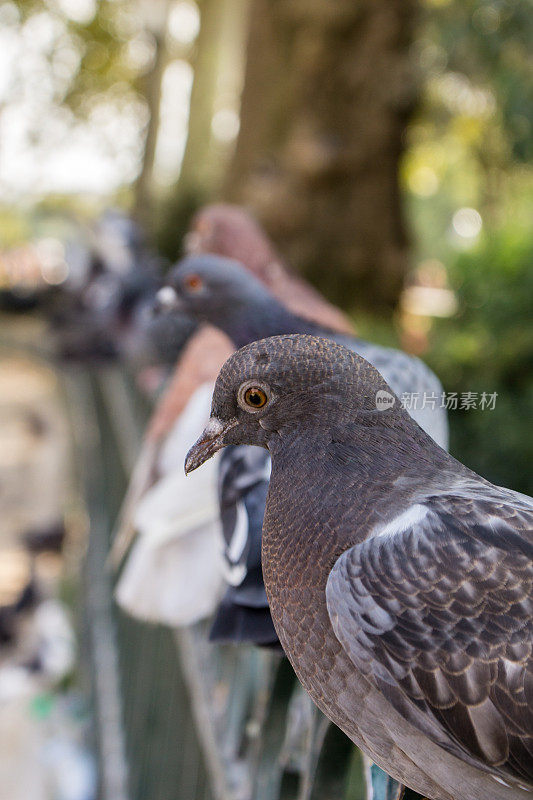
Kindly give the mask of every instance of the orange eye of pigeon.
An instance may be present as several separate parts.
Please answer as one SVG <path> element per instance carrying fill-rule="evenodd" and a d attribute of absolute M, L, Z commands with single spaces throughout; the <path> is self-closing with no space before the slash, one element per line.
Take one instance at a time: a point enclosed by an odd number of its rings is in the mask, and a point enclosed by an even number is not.
<path fill-rule="evenodd" d="M 268 397 L 264 390 L 259 387 L 251 386 L 245 391 L 244 396 L 244 402 L 250 407 L 255 409 L 263 407 L 267 403 Z"/>
<path fill-rule="evenodd" d="M 201 290 L 203 286 L 203 282 L 201 278 L 197 275 L 190 275 L 185 278 L 184 282 L 186 287 L 190 291 L 195 292 Z"/>

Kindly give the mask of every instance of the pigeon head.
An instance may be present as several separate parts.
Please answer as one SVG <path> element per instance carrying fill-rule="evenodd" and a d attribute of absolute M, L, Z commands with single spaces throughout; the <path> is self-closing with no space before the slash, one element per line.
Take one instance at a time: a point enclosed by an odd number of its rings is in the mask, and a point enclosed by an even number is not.
<path fill-rule="evenodd" d="M 237 318 L 242 312 L 249 313 L 250 309 L 266 308 L 275 301 L 273 297 L 257 278 L 250 273 L 238 261 L 209 254 L 188 256 L 180 261 L 171 271 L 167 279 L 166 284 L 158 294 L 158 300 L 162 309 L 182 312 L 225 329 L 230 318 Z"/>
<path fill-rule="evenodd" d="M 251 343 L 233 354 L 224 364 L 217 379 L 214 391 L 210 419 L 202 435 L 188 453 L 185 466 L 187 473 L 197 468 L 221 448 L 229 444 L 246 444 L 267 447 L 272 453 L 295 435 L 314 438 L 329 434 L 344 423 L 356 420 L 365 425 L 391 424 L 398 411 L 399 403 L 377 371 L 359 355 L 329 340 L 300 334 L 273 337 Z M 382 409 L 378 400 L 378 395 L 389 399 Z"/>

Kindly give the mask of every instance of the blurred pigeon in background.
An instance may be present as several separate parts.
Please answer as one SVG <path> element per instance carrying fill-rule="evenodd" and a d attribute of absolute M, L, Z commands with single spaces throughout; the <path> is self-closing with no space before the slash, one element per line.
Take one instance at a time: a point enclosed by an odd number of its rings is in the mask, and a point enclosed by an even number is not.
<path fill-rule="evenodd" d="M 155 294 L 161 286 L 163 263 L 146 245 L 141 231 L 136 223 L 122 212 L 110 209 L 103 214 L 91 230 L 80 231 L 76 241 L 67 243 L 66 256 L 68 271 L 66 280 L 55 289 L 55 302 L 49 307 L 49 315 L 60 355 L 65 358 L 78 360 L 89 359 L 104 360 L 120 357 L 131 363 L 135 368 L 159 360 L 174 362 L 186 340 L 194 330 L 195 323 L 184 315 L 172 320 L 154 319 L 151 310 Z"/>
<path fill-rule="evenodd" d="M 205 207 L 196 214 L 192 222 L 190 231 L 185 238 L 185 248 L 189 256 L 210 253 L 238 261 L 293 312 L 340 332 L 353 333 L 353 325 L 340 309 L 328 302 L 321 293 L 293 271 L 283 262 L 266 235 L 252 215 L 240 206 L 228 204 L 213 204 Z"/>
<path fill-rule="evenodd" d="M 223 454 L 225 476 L 219 488 L 222 527 L 226 542 L 224 574 L 230 586 L 215 616 L 211 635 L 213 640 L 247 641 L 278 646 L 263 586 L 260 563 L 260 536 L 264 499 L 268 486 L 268 460 L 263 452 L 239 448 L 235 454 Z M 343 313 L 329 303 L 312 287 L 285 267 L 266 236 L 250 214 L 238 206 L 215 204 L 201 209 L 194 218 L 184 245 L 189 252 L 212 252 L 240 259 L 278 298 L 285 298 L 294 311 L 305 314 L 340 331 L 351 332 L 352 326 Z M 122 509 L 110 556 L 111 563 L 118 566 L 138 529 L 136 521 L 137 510 L 144 505 L 142 498 L 162 481 L 163 492 L 170 483 L 165 483 L 157 463 L 160 450 L 164 448 L 191 393 L 204 381 L 213 380 L 232 347 L 228 339 L 214 328 L 204 326 L 191 340 L 179 362 L 175 375 L 163 397 L 150 425 Z M 157 601 L 150 597 L 150 588 L 137 595 L 132 589 L 142 576 L 142 564 L 155 563 L 158 538 L 154 535 L 150 559 L 140 560 L 134 546 L 130 557 L 133 563 L 131 570 L 126 566 L 117 586 L 117 598 L 135 615 L 154 618 Z M 238 553 L 240 537 L 235 538 L 234 523 L 237 514 L 249 537 L 249 543 Z M 148 548 L 150 532 L 158 530 L 156 521 L 144 516 L 142 549 Z M 243 586 L 237 580 L 233 557 L 248 576 Z M 175 466 L 178 475 L 182 474 L 181 451 L 176 451 Z M 179 320 L 181 315 L 159 315 L 154 321 Z M 179 497 L 172 493 L 170 501 L 179 507 Z M 166 548 L 171 547 L 170 528 Z M 154 587 L 153 582 L 147 581 L 145 586 Z M 164 621 L 171 623 L 167 612 Z M 198 607 L 204 607 L 199 596 Z"/>
<path fill-rule="evenodd" d="M 121 574 L 115 594 L 118 604 L 131 615 L 144 620 L 172 625 L 191 624 L 211 614 L 222 593 L 222 558 L 220 544 L 220 527 L 217 488 L 217 467 L 216 463 L 191 485 L 185 485 L 184 473 L 175 469 L 175 462 L 187 453 L 189 436 L 193 430 L 201 431 L 209 414 L 212 383 L 207 383 L 196 390 L 162 447 L 157 460 L 158 480 L 141 498 L 135 510 L 133 524 L 139 536 Z"/>
<path fill-rule="evenodd" d="M 411 409 L 411 415 L 440 445 L 446 447 L 448 434 L 446 412 L 441 406 L 442 386 L 430 369 L 418 358 L 393 349 L 370 343 L 350 335 L 337 332 L 293 313 L 273 296 L 260 282 L 236 261 L 212 255 L 201 255 L 184 258 L 171 272 L 159 295 L 167 309 L 195 316 L 200 320 L 220 328 L 238 348 L 253 341 L 270 336 L 293 333 L 304 333 L 331 338 L 357 352 L 369 361 L 385 378 L 399 397 L 405 394 L 412 394 L 422 400 Z M 424 398 L 432 398 L 432 403 L 423 402 Z"/>
<path fill-rule="evenodd" d="M 171 443 L 176 440 L 175 431 L 179 431 L 180 419 L 195 393 L 206 384 L 212 385 L 214 372 L 232 351 L 231 344 L 224 335 L 213 329 L 203 329 L 194 335 L 188 343 L 168 384 L 161 396 L 147 427 L 142 447 L 130 480 L 127 492 L 122 505 L 108 561 L 113 567 L 118 568 L 134 538 L 136 531 L 135 518 L 143 497 L 162 480 L 161 465 L 167 477 L 173 470 L 177 475 L 183 471 L 176 465 L 181 450 L 172 458 L 173 449 Z M 207 406 L 203 412 L 207 416 L 209 410 Z M 162 453 L 166 456 L 161 463 Z"/>

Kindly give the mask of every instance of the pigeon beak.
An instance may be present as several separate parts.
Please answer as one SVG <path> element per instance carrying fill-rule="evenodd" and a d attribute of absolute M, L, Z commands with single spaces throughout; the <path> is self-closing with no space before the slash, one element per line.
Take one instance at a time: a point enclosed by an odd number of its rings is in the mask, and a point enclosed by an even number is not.
<path fill-rule="evenodd" d="M 201 436 L 188 452 L 185 462 L 185 474 L 188 474 L 199 467 L 219 450 L 224 447 L 224 443 L 223 439 L 226 432 L 232 428 L 237 424 L 237 420 L 234 419 L 225 424 L 216 417 L 211 417 Z"/>
<path fill-rule="evenodd" d="M 185 312 L 185 305 L 173 287 L 167 285 L 162 287 L 157 293 L 155 299 L 153 307 L 153 313 L 156 314 L 167 313 L 176 311 Z"/>

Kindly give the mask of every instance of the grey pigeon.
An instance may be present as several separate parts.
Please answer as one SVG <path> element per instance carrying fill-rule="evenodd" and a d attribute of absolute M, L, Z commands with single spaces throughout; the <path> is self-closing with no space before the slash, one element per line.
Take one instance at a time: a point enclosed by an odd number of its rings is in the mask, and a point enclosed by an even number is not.
<path fill-rule="evenodd" d="M 262 559 L 266 590 L 277 634 L 299 678 L 320 709 L 389 774 L 433 800 L 527 800 L 533 788 L 533 499 L 489 483 L 448 455 L 410 417 L 397 400 L 384 410 L 376 407 L 377 393 L 391 390 L 375 369 L 359 356 L 328 340 L 293 334 L 251 343 L 228 358 L 215 384 L 210 421 L 186 458 L 186 472 L 193 470 L 226 444 L 266 446 L 273 462 L 263 530 Z"/>
<path fill-rule="evenodd" d="M 175 308 L 184 313 L 218 327 L 227 334 L 237 349 L 256 340 L 276 335 L 298 333 L 328 337 L 354 350 L 375 366 L 399 397 L 404 393 L 416 393 L 419 401 L 411 412 L 414 419 L 442 446 L 447 447 L 448 433 L 446 412 L 441 406 L 442 386 L 430 369 L 419 359 L 396 350 L 370 343 L 358 338 L 326 329 L 314 322 L 295 315 L 279 302 L 262 283 L 237 261 L 210 254 L 186 257 L 174 267 L 167 279 L 167 284 L 158 295 L 162 305 L 170 309 Z M 428 402 L 424 404 L 424 393 Z"/>

